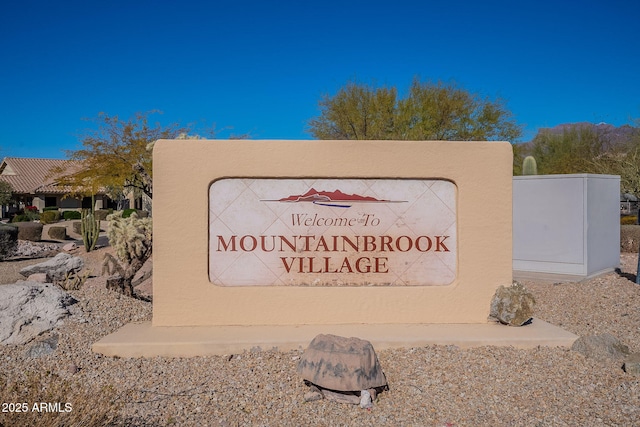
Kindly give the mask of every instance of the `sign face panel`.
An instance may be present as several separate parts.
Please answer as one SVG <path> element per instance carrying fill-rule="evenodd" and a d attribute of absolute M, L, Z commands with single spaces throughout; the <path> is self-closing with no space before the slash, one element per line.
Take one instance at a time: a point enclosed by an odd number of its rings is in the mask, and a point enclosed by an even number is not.
<path fill-rule="evenodd" d="M 209 189 L 209 281 L 217 286 L 443 286 L 453 283 L 457 274 L 457 187 L 451 181 L 439 179 L 283 179 L 223 178 L 212 183 Z"/>

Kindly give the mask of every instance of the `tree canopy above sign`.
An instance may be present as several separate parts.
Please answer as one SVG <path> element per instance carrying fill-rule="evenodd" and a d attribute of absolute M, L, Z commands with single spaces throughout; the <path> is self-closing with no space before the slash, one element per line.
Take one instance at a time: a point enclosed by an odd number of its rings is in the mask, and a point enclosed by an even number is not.
<path fill-rule="evenodd" d="M 513 142 L 521 136 L 522 128 L 515 121 L 512 114 L 501 99 L 494 100 L 472 93 L 453 84 L 423 82 L 415 78 L 406 97 L 399 100 L 396 87 L 375 87 L 350 81 L 333 96 L 324 95 L 319 102 L 320 116 L 313 118 L 309 121 L 310 133 L 317 139 L 397 140 L 455 140 L 464 141 L 503 140 Z"/>
<path fill-rule="evenodd" d="M 186 130 L 174 123 L 164 127 L 158 123 L 151 125 L 147 117 L 153 112 L 138 113 L 126 120 L 102 112 L 93 121 L 97 123 L 97 129 L 89 132 L 80 138 L 84 148 L 67 152 L 69 159 L 81 161 L 83 166 L 80 170 L 71 171 L 63 166 L 51 172 L 60 177 L 57 183 L 71 186 L 77 194 L 94 194 L 99 188 L 114 192 L 122 191 L 124 189 L 137 189 L 152 198 L 151 168 L 152 154 L 147 145 L 159 139 L 171 139 L 177 137 Z"/>

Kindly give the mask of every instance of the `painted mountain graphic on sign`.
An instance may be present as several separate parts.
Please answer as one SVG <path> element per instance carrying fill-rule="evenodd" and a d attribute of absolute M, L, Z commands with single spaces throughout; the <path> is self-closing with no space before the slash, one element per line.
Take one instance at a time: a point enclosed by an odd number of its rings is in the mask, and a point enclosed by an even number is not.
<path fill-rule="evenodd" d="M 364 202 L 369 203 L 396 203 L 393 201 L 387 200 L 383 200 L 368 196 L 364 196 L 356 194 L 347 194 L 337 189 L 331 192 L 325 191 L 318 191 L 312 188 L 304 194 L 298 195 L 291 195 L 287 197 L 276 200 L 269 200 L 272 201 L 296 203 L 301 202 L 309 202 L 320 205 L 327 206 L 348 208 L 354 203 L 360 203 Z"/>

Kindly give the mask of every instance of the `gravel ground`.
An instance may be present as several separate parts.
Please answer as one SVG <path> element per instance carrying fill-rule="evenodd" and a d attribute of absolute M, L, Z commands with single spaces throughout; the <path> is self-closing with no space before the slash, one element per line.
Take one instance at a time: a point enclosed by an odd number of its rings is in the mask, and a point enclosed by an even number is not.
<path fill-rule="evenodd" d="M 81 309 L 56 330 L 59 337 L 58 347 L 52 354 L 36 358 L 25 355 L 28 346 L 0 346 L 0 372 L 11 380 L 30 372 L 49 372 L 80 385 L 74 399 L 98 395 L 108 388 L 115 390 L 120 406 L 116 425 L 149 426 L 340 426 L 344 425 L 385 426 L 640 426 L 640 377 L 625 373 L 619 361 L 601 361 L 589 359 L 569 349 L 541 347 L 528 350 L 497 347 L 484 347 L 464 350 L 453 346 L 433 346 L 379 351 L 378 356 L 391 388 L 381 394 L 372 409 L 326 401 L 305 402 L 303 396 L 309 390 L 296 375 L 296 365 L 303 351 L 280 352 L 266 351 L 212 357 L 132 359 L 111 358 L 91 353 L 91 344 L 127 323 L 151 319 L 151 303 L 123 297 L 104 289 L 104 279 L 94 277 L 80 291 L 71 291 Z M 523 282 L 537 298 L 536 316 L 579 335 L 612 333 L 635 352 L 640 352 L 640 286 L 634 284 L 637 255 L 621 254 L 621 271 L 579 283 L 551 283 Z M 104 249 L 89 254 L 88 265 L 98 263 Z M 1 277 L 7 264 L 0 263 Z M 6 416 L 0 412 L 0 426 Z"/>

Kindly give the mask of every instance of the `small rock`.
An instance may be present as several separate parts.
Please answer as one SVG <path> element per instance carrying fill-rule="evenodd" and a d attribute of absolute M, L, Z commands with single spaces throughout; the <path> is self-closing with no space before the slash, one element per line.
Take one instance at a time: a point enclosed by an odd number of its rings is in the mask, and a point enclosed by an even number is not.
<path fill-rule="evenodd" d="M 623 370 L 627 373 L 636 375 L 640 375 L 640 353 L 633 353 L 627 357 L 625 361 L 623 366 Z"/>
<path fill-rule="evenodd" d="M 372 407 L 373 406 L 372 401 L 372 397 L 368 390 L 363 390 L 361 391 L 360 404 L 360 408 L 367 409 Z"/>
<path fill-rule="evenodd" d="M 70 252 L 74 250 L 78 247 L 75 242 L 71 242 L 64 245 L 62 248 L 65 252 Z"/>
<path fill-rule="evenodd" d="M 28 357 L 36 358 L 50 354 L 54 352 L 57 347 L 58 341 L 58 335 L 53 333 L 49 338 L 38 341 L 32 344 L 29 348 L 26 353 Z"/>
<path fill-rule="evenodd" d="M 523 285 L 518 282 L 514 282 L 510 287 L 501 286 L 497 289 L 495 294 L 491 303 L 490 312 L 491 317 L 497 319 L 500 323 L 511 326 L 522 326 L 530 323 L 533 316 L 533 311 L 535 304 L 535 298 Z"/>
<path fill-rule="evenodd" d="M 79 370 L 78 366 L 72 363 L 68 367 L 68 372 L 73 375 L 74 374 L 75 374 L 80 371 Z"/>
<path fill-rule="evenodd" d="M 55 244 L 35 243 L 33 242 L 22 240 L 18 240 L 18 245 L 16 250 L 12 256 L 15 257 L 36 258 L 40 257 L 51 256 L 52 253 L 56 253 L 58 250 L 58 246 Z"/>
<path fill-rule="evenodd" d="M 580 353 L 589 358 L 593 358 L 599 360 L 606 360 L 608 359 L 621 360 L 630 354 L 629 348 L 618 340 L 616 337 L 608 333 L 606 333 L 599 335 L 594 335 L 581 337 L 576 340 L 572 346 L 571 349 Z"/>

